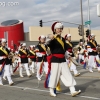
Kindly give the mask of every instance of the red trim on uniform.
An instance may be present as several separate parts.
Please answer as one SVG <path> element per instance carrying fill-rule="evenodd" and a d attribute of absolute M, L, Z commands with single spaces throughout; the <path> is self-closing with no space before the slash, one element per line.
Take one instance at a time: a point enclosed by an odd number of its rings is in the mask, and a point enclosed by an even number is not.
<path fill-rule="evenodd" d="M 96 50 L 96 48 L 93 48 L 91 49 Z"/>
<path fill-rule="evenodd" d="M 72 49 L 69 49 L 66 51 L 71 52 L 72 52 Z"/>
<path fill-rule="evenodd" d="M 27 55 L 20 55 L 22 56 L 18 56 L 21 58 L 27 58 Z"/>
<path fill-rule="evenodd" d="M 37 56 L 28 56 L 28 58 L 35 58 Z"/>
<path fill-rule="evenodd" d="M 52 54 L 52 56 L 54 56 L 58 58 L 64 58 L 66 56 L 63 54 Z"/>

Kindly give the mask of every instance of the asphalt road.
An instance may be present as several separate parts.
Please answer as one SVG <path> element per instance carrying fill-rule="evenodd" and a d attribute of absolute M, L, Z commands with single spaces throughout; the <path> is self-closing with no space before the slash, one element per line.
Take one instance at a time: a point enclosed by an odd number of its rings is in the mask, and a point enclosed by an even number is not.
<path fill-rule="evenodd" d="M 49 89 L 44 88 L 44 81 L 45 77 L 43 75 L 42 80 L 42 81 L 37 82 L 36 76 L 34 73 L 32 77 L 30 77 L 30 78 L 25 75 L 24 75 L 25 77 L 24 78 L 20 78 L 18 74 L 17 73 L 13 76 L 12 77 L 12 78 L 15 83 L 13 86 L 9 86 L 7 81 L 3 80 L 4 86 L 0 86 L 0 100 L 100 100 L 100 72 L 99 74 L 95 68 L 93 73 L 88 72 L 88 70 L 85 70 L 79 67 L 78 68 L 78 69 L 81 74 L 79 77 L 75 77 L 76 83 L 77 81 L 76 90 L 77 90 L 81 89 L 82 93 L 79 95 L 75 97 L 71 97 L 68 87 L 65 87 L 61 81 L 61 87 L 62 91 L 61 92 L 57 92 L 57 97 L 51 97 L 49 94 Z"/>

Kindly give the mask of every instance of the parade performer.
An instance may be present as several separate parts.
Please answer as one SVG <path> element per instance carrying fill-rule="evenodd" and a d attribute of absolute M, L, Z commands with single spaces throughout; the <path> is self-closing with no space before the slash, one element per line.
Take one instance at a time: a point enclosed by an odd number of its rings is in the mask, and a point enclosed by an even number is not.
<path fill-rule="evenodd" d="M 95 39 L 95 35 L 94 34 L 90 34 L 89 36 L 89 40 L 87 44 L 88 55 L 89 55 L 88 61 L 89 71 L 92 72 L 94 71 L 92 69 L 95 63 L 95 60 L 98 66 L 98 70 L 100 73 L 100 62 L 97 50 L 98 45 L 97 44 L 96 40 Z"/>
<path fill-rule="evenodd" d="M 73 62 L 72 59 L 75 60 L 74 58 L 75 58 L 73 51 L 73 45 L 71 41 L 71 34 L 67 34 L 65 35 L 66 45 L 65 43 L 66 47 L 66 52 L 68 56 L 66 60 L 67 60 L 68 64 L 69 64 L 70 70 L 74 72 L 74 76 L 76 76 L 76 77 L 80 75 L 81 74 L 77 71 L 76 66 Z"/>
<path fill-rule="evenodd" d="M 29 54 L 28 56 L 29 60 L 29 67 L 33 74 L 34 72 L 35 74 L 36 61 L 36 53 L 34 52 L 35 48 L 35 45 L 30 45 Z"/>
<path fill-rule="evenodd" d="M 46 75 L 48 71 L 48 67 L 47 56 L 47 48 L 48 48 L 46 44 L 45 46 L 45 41 L 46 37 L 43 35 L 42 34 L 39 38 L 39 43 L 36 47 L 36 51 L 35 49 L 36 53 L 37 59 L 37 76 L 38 80 L 41 80 L 41 76 L 43 71 L 44 71 Z"/>
<path fill-rule="evenodd" d="M 7 48 L 7 46 L 6 48 L 7 43 L 6 39 L 2 38 L 4 39 L 1 39 L 0 53 L 0 85 L 3 85 L 2 78 L 4 72 L 5 74 L 5 75 L 7 78 L 9 85 L 13 85 L 14 83 L 11 78 L 10 65 L 10 52 Z"/>
<path fill-rule="evenodd" d="M 63 27 L 62 23 L 58 22 L 55 22 L 52 26 L 52 28 L 53 34 L 49 34 L 47 37 L 48 39 L 47 43 L 50 48 L 52 56 L 51 61 L 51 65 L 50 78 L 48 87 L 50 88 L 50 95 L 55 97 L 57 95 L 54 92 L 54 90 L 56 87 L 58 83 L 59 79 L 61 79 L 65 86 L 68 87 L 69 87 L 71 95 L 74 96 L 75 96 L 81 92 L 80 90 L 78 91 L 76 91 L 74 86 L 76 85 L 76 82 L 72 76 L 69 70 L 68 66 L 66 62 L 65 55 L 66 48 L 65 47 L 65 39 L 61 37 L 61 32 L 62 34 Z"/>
<path fill-rule="evenodd" d="M 22 73 L 23 68 L 21 67 L 24 67 L 26 71 L 28 77 L 31 77 L 32 75 L 30 73 L 28 65 L 28 50 L 26 48 L 26 43 L 23 43 L 21 49 L 19 51 L 19 56 L 21 60 L 20 69 L 20 77 L 24 77 Z"/>

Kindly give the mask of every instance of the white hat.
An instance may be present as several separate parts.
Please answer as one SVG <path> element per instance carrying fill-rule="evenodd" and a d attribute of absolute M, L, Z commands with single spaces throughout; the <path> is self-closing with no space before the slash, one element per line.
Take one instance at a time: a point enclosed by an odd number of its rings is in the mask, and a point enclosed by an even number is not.
<path fill-rule="evenodd" d="M 30 48 L 33 48 L 33 45 L 30 45 Z"/>
<path fill-rule="evenodd" d="M 59 22 L 60 23 L 56 23 L 54 27 L 54 29 L 59 28 L 63 28 L 63 24 Z"/>
<path fill-rule="evenodd" d="M 33 47 L 36 47 L 34 44 Z"/>
<path fill-rule="evenodd" d="M 8 50 L 11 50 L 10 46 L 9 48 L 8 46 Z"/>
<path fill-rule="evenodd" d="M 26 43 L 23 43 L 22 46 L 26 46 Z"/>
<path fill-rule="evenodd" d="M 65 40 L 66 39 L 72 35 L 70 34 L 66 34 L 65 36 Z"/>
<path fill-rule="evenodd" d="M 15 51 L 15 54 L 18 54 L 18 51 Z"/>
<path fill-rule="evenodd" d="M 93 33 L 91 35 L 92 37 L 95 36 Z"/>
<path fill-rule="evenodd" d="M 40 39 L 44 39 L 47 38 L 43 35 L 42 34 L 39 38 L 40 41 Z"/>
<path fill-rule="evenodd" d="M 2 38 L 1 41 L 1 43 L 6 42 L 7 42 L 6 39 Z"/>

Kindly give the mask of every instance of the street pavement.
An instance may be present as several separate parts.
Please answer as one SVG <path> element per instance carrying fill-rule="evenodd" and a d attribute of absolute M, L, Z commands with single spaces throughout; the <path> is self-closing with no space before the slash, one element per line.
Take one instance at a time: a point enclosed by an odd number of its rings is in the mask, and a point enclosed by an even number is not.
<path fill-rule="evenodd" d="M 16 72 L 14 76 L 12 76 L 12 78 L 15 83 L 13 86 L 9 86 L 7 81 L 3 80 L 4 86 L 0 86 L 0 100 L 100 100 L 100 73 L 96 70 L 98 69 L 93 69 L 94 72 L 92 73 L 89 72 L 88 69 L 83 69 L 83 68 L 79 66 L 77 67 L 78 71 L 82 74 L 78 77 L 75 77 L 75 79 L 77 83 L 76 87 L 75 85 L 76 90 L 80 90 L 79 89 L 83 92 L 82 93 L 75 97 L 72 97 L 70 94 L 69 88 L 64 86 L 62 82 L 61 83 L 61 87 L 62 91 L 61 92 L 57 92 L 57 97 L 51 97 L 49 94 L 49 89 L 44 88 L 44 85 L 45 75 L 43 76 L 41 81 L 38 81 L 36 78 L 36 74 L 33 74 L 31 78 L 27 77 L 25 73 L 24 74 L 25 77 L 24 78 L 20 78 L 17 72 Z M 73 76 L 73 72 L 71 72 L 72 74 Z"/>

